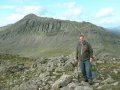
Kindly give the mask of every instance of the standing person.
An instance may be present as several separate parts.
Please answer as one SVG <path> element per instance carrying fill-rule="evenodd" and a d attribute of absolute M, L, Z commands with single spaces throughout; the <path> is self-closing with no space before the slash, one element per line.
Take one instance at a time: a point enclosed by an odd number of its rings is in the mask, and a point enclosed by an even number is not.
<path fill-rule="evenodd" d="M 84 81 L 89 83 L 91 86 L 93 84 L 92 79 L 92 78 L 91 63 L 93 59 L 93 50 L 91 46 L 85 39 L 84 35 L 81 34 L 79 38 L 79 42 L 76 49 L 76 58 L 77 62 L 80 62 L 80 65 L 81 71 L 83 75 Z"/>

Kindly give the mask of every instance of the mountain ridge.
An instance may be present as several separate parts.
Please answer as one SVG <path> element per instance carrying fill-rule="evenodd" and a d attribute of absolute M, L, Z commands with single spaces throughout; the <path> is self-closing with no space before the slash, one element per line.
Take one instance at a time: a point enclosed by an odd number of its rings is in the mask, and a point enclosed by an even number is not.
<path fill-rule="evenodd" d="M 105 30 L 105 28 L 97 26 L 89 22 L 79 22 L 66 20 L 62 20 L 44 17 L 40 17 L 38 16 L 33 14 L 29 14 L 19 21 L 6 28 L 0 32 L 0 48 L 1 46 L 0 51 L 4 53 L 10 53 L 17 54 L 30 57 L 49 56 L 54 56 L 64 54 L 69 54 L 75 51 L 75 48 L 79 38 L 79 34 L 81 33 L 85 34 L 87 40 L 92 44 L 94 49 L 95 49 L 95 53 L 99 53 L 99 55 L 102 49 L 104 53 L 105 51 L 111 55 L 112 52 L 113 54 L 118 50 L 120 45 L 120 41 L 118 36 L 112 33 Z"/>

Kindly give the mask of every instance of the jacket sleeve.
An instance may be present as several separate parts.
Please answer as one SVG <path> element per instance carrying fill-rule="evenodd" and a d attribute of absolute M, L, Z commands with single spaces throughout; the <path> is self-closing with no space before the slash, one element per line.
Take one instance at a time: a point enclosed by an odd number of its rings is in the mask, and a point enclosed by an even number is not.
<path fill-rule="evenodd" d="M 89 43 L 88 44 L 90 54 L 90 58 L 93 58 L 93 49 Z"/>
<path fill-rule="evenodd" d="M 76 60 L 78 60 L 78 45 L 77 43 L 76 52 Z"/>

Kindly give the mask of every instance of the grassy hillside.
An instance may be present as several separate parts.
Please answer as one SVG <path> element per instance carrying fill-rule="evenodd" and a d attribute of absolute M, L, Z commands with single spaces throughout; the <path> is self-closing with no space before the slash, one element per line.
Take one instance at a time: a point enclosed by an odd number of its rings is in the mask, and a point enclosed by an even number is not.
<path fill-rule="evenodd" d="M 104 28 L 100 27 L 99 27 L 88 22 L 82 22 L 66 21 L 49 18 L 43 17 L 39 17 L 35 15 L 31 14 L 26 16 L 21 20 L 12 25 L 9 26 L 0 32 L 0 52 L 3 53 L 17 54 L 21 56 L 30 57 L 49 57 L 53 56 L 66 55 L 71 53 L 75 51 L 76 45 L 78 42 L 80 32 L 81 33 L 85 34 L 87 40 L 92 44 L 95 54 L 99 55 L 103 55 L 105 53 L 114 54 L 115 56 L 119 55 L 120 45 L 120 37 L 105 30 Z"/>

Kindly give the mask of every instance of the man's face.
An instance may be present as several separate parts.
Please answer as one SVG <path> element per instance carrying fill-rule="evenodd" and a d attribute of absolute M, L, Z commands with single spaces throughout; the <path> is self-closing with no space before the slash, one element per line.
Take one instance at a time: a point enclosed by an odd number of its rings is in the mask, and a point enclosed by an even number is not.
<path fill-rule="evenodd" d="M 81 43 L 85 42 L 84 41 L 84 37 L 83 36 L 79 36 L 81 37 L 79 38 Z"/>

